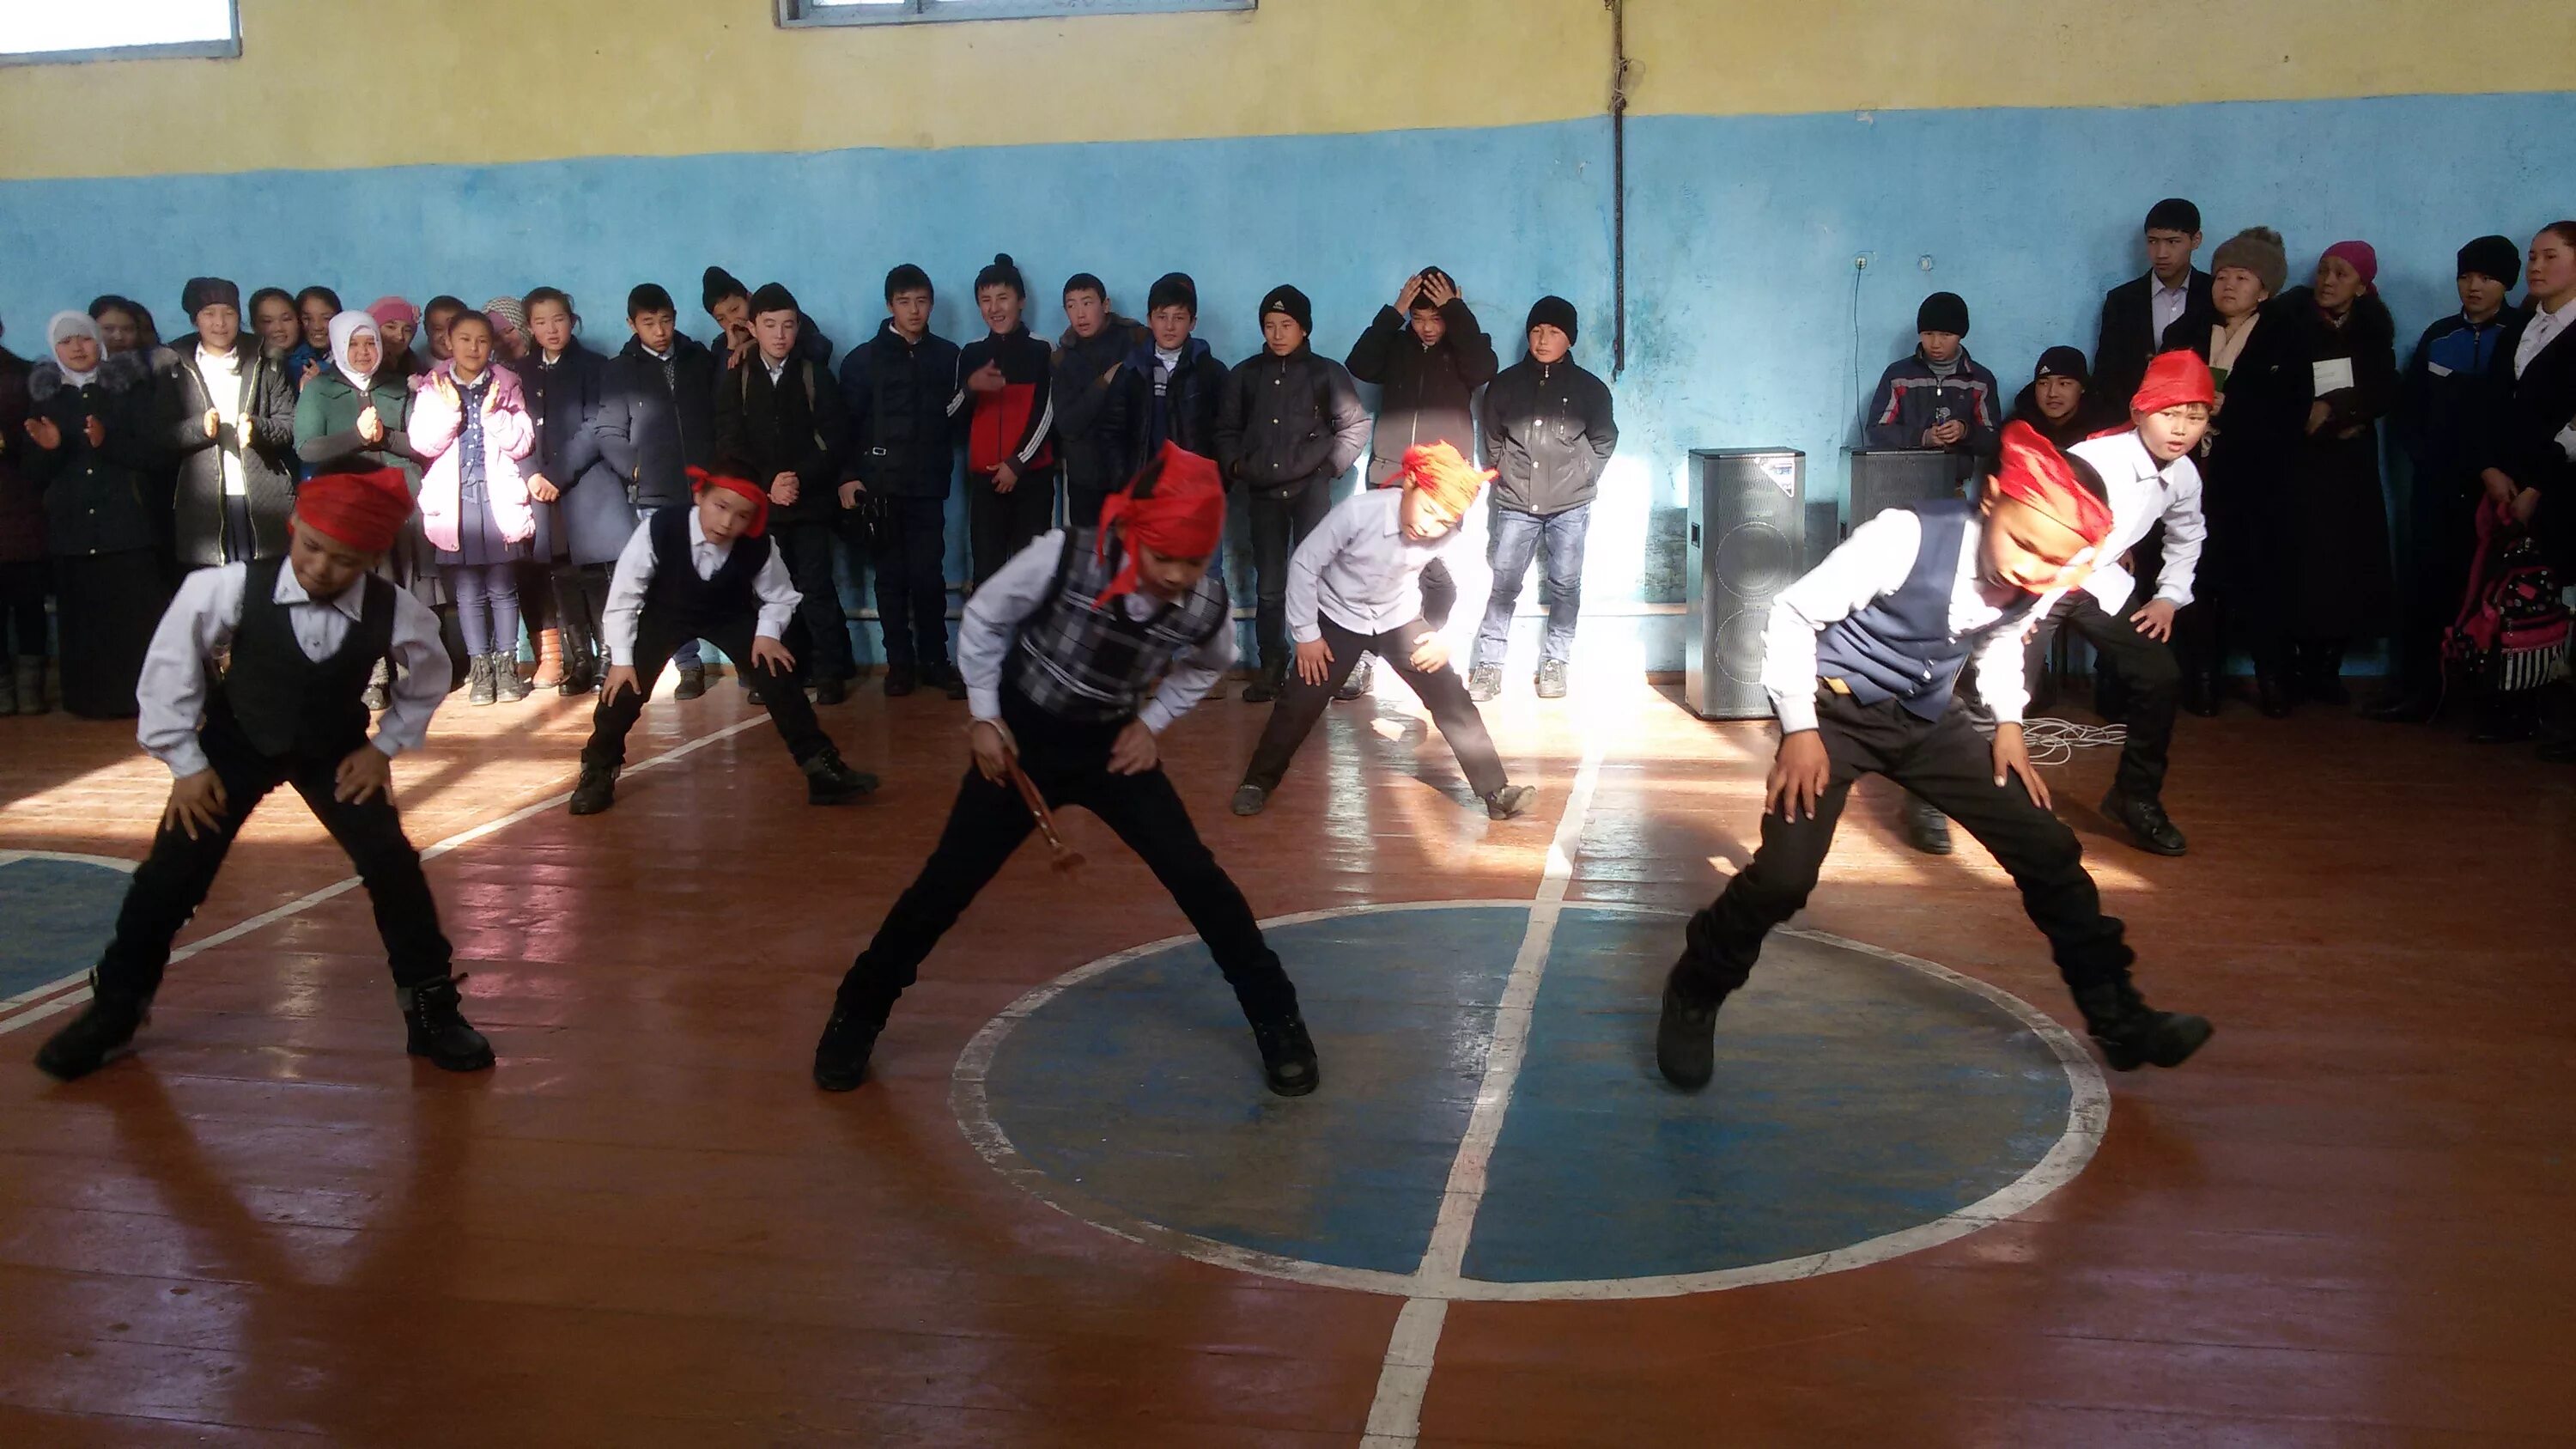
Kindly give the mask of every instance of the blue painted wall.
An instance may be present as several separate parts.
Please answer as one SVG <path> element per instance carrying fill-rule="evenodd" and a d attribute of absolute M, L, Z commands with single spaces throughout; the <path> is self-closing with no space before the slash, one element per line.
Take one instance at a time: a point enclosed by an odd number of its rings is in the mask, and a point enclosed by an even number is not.
<path fill-rule="evenodd" d="M 996 249 L 1012 251 L 1034 283 L 1033 325 L 1056 330 L 1055 286 L 1074 269 L 1099 271 L 1130 313 L 1160 271 L 1191 270 L 1204 297 L 1203 335 L 1230 361 L 1258 345 L 1254 302 L 1275 281 L 1294 280 L 1314 298 L 1321 347 L 1341 351 L 1409 270 L 1434 261 L 1458 274 L 1509 357 L 1529 300 L 1556 290 L 1584 311 L 1579 361 L 1608 370 L 1610 209 L 1607 125 L 1583 120 L 1496 129 L 932 151 L 880 150 L 0 184 L 0 307 L 20 352 L 37 350 L 44 316 L 104 290 L 132 291 L 172 324 L 183 278 L 209 271 L 252 285 L 328 281 L 354 304 L 385 291 L 482 297 L 550 281 L 576 295 L 594 346 L 619 346 L 627 286 L 652 277 L 687 301 L 704 264 L 719 260 L 750 282 L 780 278 L 845 346 L 874 329 L 885 267 L 918 259 L 942 286 L 937 327 L 971 335 L 971 273 Z M 2088 346 L 2101 291 L 2140 269 L 2135 238 L 2146 203 L 2171 192 L 2200 201 L 2212 244 L 2245 224 L 2273 224 L 2290 239 L 2294 274 L 2328 242 L 2358 234 L 2379 246 L 2385 289 L 2407 336 L 2449 307 L 2453 252 L 2487 230 L 2523 237 L 2576 207 L 2553 146 L 2576 118 L 2576 96 L 2560 94 L 2200 105 L 2148 110 L 1971 110 L 1763 117 L 1643 117 L 1629 126 L 1630 370 L 1617 389 L 1625 438 L 1587 572 L 1588 641 L 1636 640 L 1648 668 L 1679 668 L 1679 621 L 1622 608 L 1680 599 L 1675 509 L 1688 448 L 1780 443 L 1810 452 L 1810 489 L 1835 496 L 1860 402 L 1886 362 L 1910 348 L 1913 309 L 1927 290 L 1960 291 L 1976 314 L 1969 347 L 2015 390 L 2040 349 L 2065 340 Z"/>

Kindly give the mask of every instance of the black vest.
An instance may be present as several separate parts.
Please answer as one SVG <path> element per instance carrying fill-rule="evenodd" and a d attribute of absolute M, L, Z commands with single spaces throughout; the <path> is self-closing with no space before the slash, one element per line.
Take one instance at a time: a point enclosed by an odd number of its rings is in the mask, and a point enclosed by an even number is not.
<path fill-rule="evenodd" d="M 233 634 L 228 665 L 209 702 L 209 717 L 228 717 L 257 751 L 273 759 L 293 755 L 322 760 L 344 756 L 365 743 L 370 719 L 363 699 L 375 662 L 389 657 L 396 603 L 392 584 L 376 574 L 364 575 L 360 618 L 351 625 L 339 650 L 319 662 L 308 658 L 298 640 L 288 608 L 273 598 L 285 558 L 269 558 L 246 565 L 241 619 Z"/>
<path fill-rule="evenodd" d="M 754 584 L 771 551 L 769 537 L 738 537 L 712 577 L 700 579 L 692 557 L 693 547 L 689 525 L 696 512 L 694 503 L 686 507 L 670 507 L 655 513 L 648 525 L 656 568 L 645 592 L 643 610 L 659 624 L 666 620 L 681 638 L 703 637 L 703 631 L 720 623 L 755 616 L 760 605 Z"/>
<path fill-rule="evenodd" d="M 1121 724 L 1134 717 L 1153 689 L 1180 656 L 1206 643 L 1231 623 L 1230 603 L 1221 577 L 1212 567 L 1184 601 L 1163 604 L 1141 621 L 1128 617 L 1122 604 L 1098 600 L 1124 562 L 1123 540 L 1100 551 L 1093 529 L 1068 530 L 1049 595 L 1020 626 L 1008 666 L 1008 683 L 1021 697 L 1057 719 L 1084 724 Z"/>
<path fill-rule="evenodd" d="M 1840 679 L 1863 705 L 1894 699 L 1919 718 L 1937 721 L 1951 705 L 1958 676 L 1978 645 L 1996 630 L 2020 627 L 2039 600 L 2025 593 L 2009 604 L 1995 621 L 1962 634 L 1950 631 L 1949 612 L 1961 554 L 1976 507 L 1963 500 L 1937 500 L 1910 508 L 1920 521 L 1920 541 L 1914 566 L 1902 586 L 1821 630 L 1817 647 L 1819 677 Z"/>

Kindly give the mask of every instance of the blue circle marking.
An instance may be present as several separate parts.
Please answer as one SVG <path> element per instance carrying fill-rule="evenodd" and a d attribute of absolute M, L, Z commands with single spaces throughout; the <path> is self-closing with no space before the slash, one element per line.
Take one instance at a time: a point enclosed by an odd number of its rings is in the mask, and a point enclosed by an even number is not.
<path fill-rule="evenodd" d="M 1173 938 L 1094 962 L 1028 994 L 988 1024 L 959 1059 L 951 1099 L 970 1141 L 1005 1174 L 1050 1204 L 1118 1235 L 1242 1270 L 1385 1293 L 1484 1299 L 1666 1296 L 1833 1271 L 1916 1251 L 2024 1210 L 2083 1169 L 2107 1119 L 2108 1091 L 2085 1049 L 2027 1002 L 1928 962 L 1810 932 L 1777 932 L 1750 984 L 1720 1013 L 1718 1077 L 1704 1094 L 1683 1094 L 1662 1083 L 1651 1058 L 1661 982 L 1681 939 L 1679 916 L 1614 906 L 1557 907 L 1521 1058 L 1458 1274 L 1432 1282 L 1422 1265 L 1486 1072 L 1503 994 L 1533 920 L 1529 901 L 1367 906 L 1264 923 L 1295 977 L 1325 1078 L 1315 1096 L 1285 1101 L 1259 1092 L 1258 1057 L 1237 1005 L 1196 937 Z"/>
<path fill-rule="evenodd" d="M 0 851 L 0 916 L 9 926 L 0 936 L 0 1003 L 87 971 L 109 935 L 135 865 L 131 861 L 45 852 Z"/>

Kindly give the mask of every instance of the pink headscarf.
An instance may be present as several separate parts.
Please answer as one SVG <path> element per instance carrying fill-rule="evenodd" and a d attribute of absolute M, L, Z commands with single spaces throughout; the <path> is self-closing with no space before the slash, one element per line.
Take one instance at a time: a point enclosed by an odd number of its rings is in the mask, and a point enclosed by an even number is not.
<path fill-rule="evenodd" d="M 419 318 L 417 310 L 405 299 L 398 295 L 387 295 L 370 304 L 365 312 L 380 326 L 397 321 L 417 325 Z"/>
<path fill-rule="evenodd" d="M 2357 240 L 2338 241 L 2323 252 L 2324 258 L 2340 258 L 2354 268 L 2363 283 L 2365 294 L 2375 294 L 2375 279 L 2378 267 L 2374 248 L 2368 242 Z"/>

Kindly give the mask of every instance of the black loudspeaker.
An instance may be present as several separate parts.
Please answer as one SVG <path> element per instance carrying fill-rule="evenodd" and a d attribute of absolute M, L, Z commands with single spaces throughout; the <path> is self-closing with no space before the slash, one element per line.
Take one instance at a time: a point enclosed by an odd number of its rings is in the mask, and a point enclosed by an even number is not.
<path fill-rule="evenodd" d="M 1887 509 L 1960 496 L 1965 475 L 1976 465 L 1972 456 L 1931 449 L 1856 449 L 1849 455 L 1850 477 L 1844 529 L 1855 527 Z"/>
<path fill-rule="evenodd" d="M 1699 718 L 1768 719 L 1774 711 L 1758 680 L 1764 656 L 1763 638 L 1773 597 L 1801 574 L 1804 563 L 1804 454 L 1796 449 L 1694 450 L 1686 537 L 1689 637 L 1685 673 L 1685 703 Z"/>

